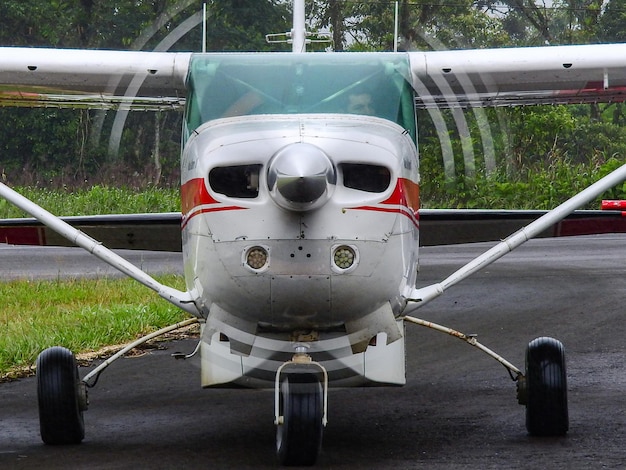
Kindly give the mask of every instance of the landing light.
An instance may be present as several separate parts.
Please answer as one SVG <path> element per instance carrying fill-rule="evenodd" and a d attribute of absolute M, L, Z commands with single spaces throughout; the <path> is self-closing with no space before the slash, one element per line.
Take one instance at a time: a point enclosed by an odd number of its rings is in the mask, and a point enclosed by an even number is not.
<path fill-rule="evenodd" d="M 255 270 L 260 270 L 267 266 L 268 262 L 268 251 L 263 247 L 257 246 L 248 249 L 245 256 L 245 261 L 246 265 Z"/>
<path fill-rule="evenodd" d="M 347 245 L 342 245 L 335 248 L 333 254 L 333 260 L 334 266 L 338 268 L 343 271 L 347 270 L 354 266 L 357 261 L 357 254 L 356 250 L 352 247 Z"/>

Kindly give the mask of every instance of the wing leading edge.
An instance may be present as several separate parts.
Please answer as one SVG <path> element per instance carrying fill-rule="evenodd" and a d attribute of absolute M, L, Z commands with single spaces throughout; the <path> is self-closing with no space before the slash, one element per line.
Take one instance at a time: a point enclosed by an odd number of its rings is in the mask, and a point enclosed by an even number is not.
<path fill-rule="evenodd" d="M 62 49 L 7 47 L 1 47 L 0 52 L 0 106 L 40 107 L 112 108 L 123 107 L 129 109 L 164 109 L 177 108 L 183 106 L 186 89 L 186 79 L 191 53 Z"/>
<path fill-rule="evenodd" d="M 418 93 L 417 106 L 425 108 L 440 107 L 492 106 L 542 104 L 568 104 L 592 102 L 622 102 L 626 97 L 626 44 L 600 44 L 596 45 L 581 45 L 416 52 L 409 52 L 414 86 Z"/>

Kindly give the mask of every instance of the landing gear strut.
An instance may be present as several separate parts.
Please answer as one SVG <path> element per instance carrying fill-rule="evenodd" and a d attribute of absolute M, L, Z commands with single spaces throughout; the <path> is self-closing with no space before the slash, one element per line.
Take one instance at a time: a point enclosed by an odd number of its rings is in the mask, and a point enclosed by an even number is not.
<path fill-rule="evenodd" d="M 37 359 L 37 391 L 41 437 L 44 443 L 53 445 L 78 444 L 85 438 L 83 412 L 88 409 L 87 388 L 95 386 L 100 373 L 114 361 L 121 357 L 131 349 L 151 339 L 163 334 L 198 322 L 198 318 L 192 318 L 149 334 L 130 344 L 108 359 L 80 380 L 75 355 L 68 349 L 57 346 L 49 348 L 40 353 Z"/>
<path fill-rule="evenodd" d="M 502 364 L 508 370 L 511 377 L 517 384 L 518 403 L 526 406 L 526 427 L 529 434 L 539 436 L 556 436 L 566 434 L 569 426 L 567 397 L 567 388 L 564 349 L 562 343 L 555 339 L 547 337 L 539 337 L 528 344 L 526 352 L 526 369 L 525 374 L 509 362 L 477 341 L 475 335 L 467 335 L 458 331 L 427 321 L 412 317 L 406 316 L 405 321 L 416 324 L 445 333 L 462 340 L 479 349 Z"/>
<path fill-rule="evenodd" d="M 293 360 L 282 365 L 277 372 L 276 381 L 275 413 L 277 457 L 281 465 L 290 466 L 310 466 L 315 464 L 321 448 L 323 429 L 326 424 L 326 411 L 328 380 L 326 371 L 321 365 L 311 360 L 310 356 L 301 351 L 295 354 Z"/>

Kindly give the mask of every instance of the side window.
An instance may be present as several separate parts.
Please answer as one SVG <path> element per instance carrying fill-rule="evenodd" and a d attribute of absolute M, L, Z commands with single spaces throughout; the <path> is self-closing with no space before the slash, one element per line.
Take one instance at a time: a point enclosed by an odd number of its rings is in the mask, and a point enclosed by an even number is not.
<path fill-rule="evenodd" d="M 259 176 L 262 165 L 258 164 L 252 165 L 243 165 L 219 167 L 212 168 L 209 173 L 209 183 L 213 191 L 228 197 L 239 198 L 257 198 L 259 191 Z"/>
<path fill-rule="evenodd" d="M 389 170 L 385 167 L 377 165 L 349 163 L 344 163 L 340 165 L 343 176 L 343 183 L 345 187 L 363 191 L 376 193 L 385 191 L 389 187 L 391 180 L 391 175 Z"/>

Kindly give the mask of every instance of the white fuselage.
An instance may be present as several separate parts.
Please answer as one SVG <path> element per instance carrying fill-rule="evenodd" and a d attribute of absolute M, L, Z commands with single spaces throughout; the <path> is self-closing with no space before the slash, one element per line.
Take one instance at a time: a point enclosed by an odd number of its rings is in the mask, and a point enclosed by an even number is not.
<path fill-rule="evenodd" d="M 398 365 L 382 365 L 382 383 L 404 382 L 402 328 L 397 319 L 407 303 L 402 294 L 415 283 L 417 268 L 418 226 L 418 162 L 415 144 L 399 125 L 376 117 L 316 114 L 312 115 L 257 115 L 213 120 L 197 129 L 187 142 L 182 159 L 183 245 L 186 281 L 206 319 L 203 335 L 203 385 L 233 382 L 254 386 L 269 385 L 278 365 L 291 357 L 294 341 L 306 342 L 314 359 L 326 364 L 334 383 L 363 383 L 365 352 L 390 348 Z M 279 205 L 268 187 L 268 167 L 279 150 L 296 143 L 311 145 L 321 150 L 332 163 L 336 176 L 320 208 L 289 210 Z M 354 255 L 349 260 L 350 266 L 335 264 L 335 250 L 347 246 Z M 267 253 L 262 266 L 246 262 L 249 253 L 256 248 Z M 382 173 L 380 181 L 368 182 L 366 178 L 377 179 L 376 172 Z"/>

